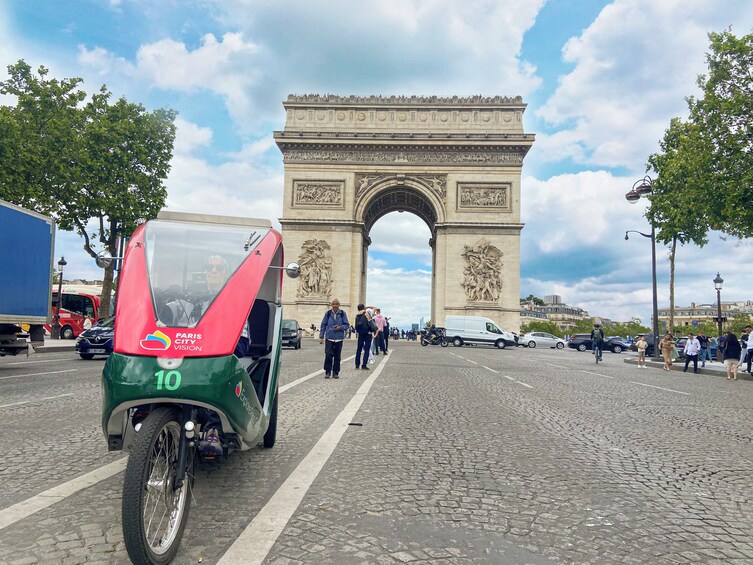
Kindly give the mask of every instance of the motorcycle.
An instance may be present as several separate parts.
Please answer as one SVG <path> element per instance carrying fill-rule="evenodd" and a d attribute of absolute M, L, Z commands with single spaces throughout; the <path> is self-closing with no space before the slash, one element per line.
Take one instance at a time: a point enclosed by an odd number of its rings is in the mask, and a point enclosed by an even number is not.
<path fill-rule="evenodd" d="M 260 443 L 270 449 L 276 442 L 282 315 L 282 270 L 295 279 L 301 270 L 294 262 L 283 268 L 282 236 L 265 220 L 164 212 L 137 228 L 127 245 L 120 277 L 115 323 L 114 351 L 104 366 L 102 380 L 102 428 L 110 450 L 130 451 L 124 478 L 122 502 L 122 525 L 126 549 L 133 563 L 161 564 L 170 562 L 176 555 L 189 514 L 194 465 L 210 419 L 221 429 L 221 459 L 233 451 L 252 449 Z M 102 253 L 97 263 L 102 267 L 114 259 Z"/>
<path fill-rule="evenodd" d="M 421 340 L 421 346 L 435 345 L 439 345 L 442 347 L 447 347 L 449 343 L 445 336 L 443 331 L 439 330 L 437 332 L 429 335 L 422 335 Z"/>

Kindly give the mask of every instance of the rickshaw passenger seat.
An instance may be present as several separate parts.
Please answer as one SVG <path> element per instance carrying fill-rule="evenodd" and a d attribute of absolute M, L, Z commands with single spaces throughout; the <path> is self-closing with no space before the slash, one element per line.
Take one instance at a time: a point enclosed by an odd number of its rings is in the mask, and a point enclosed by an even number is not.
<path fill-rule="evenodd" d="M 260 403 L 263 405 L 267 386 L 270 361 L 269 359 L 261 359 L 248 368 L 249 375 Z"/>
<path fill-rule="evenodd" d="M 271 350 L 271 345 L 269 337 L 269 327 L 271 306 L 268 302 L 262 299 L 256 299 L 254 303 L 248 318 L 249 326 L 249 348 L 248 355 L 254 358 L 257 358 L 268 354 Z"/>

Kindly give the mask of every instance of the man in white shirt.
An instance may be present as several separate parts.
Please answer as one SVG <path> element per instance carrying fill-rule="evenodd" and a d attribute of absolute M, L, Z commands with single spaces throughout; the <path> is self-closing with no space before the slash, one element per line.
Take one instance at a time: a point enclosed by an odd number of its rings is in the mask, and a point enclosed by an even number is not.
<path fill-rule="evenodd" d="M 694 373 L 698 373 L 698 356 L 700 349 L 700 342 L 690 333 L 684 347 L 685 361 L 685 366 L 683 372 L 687 372 L 689 363 L 692 360 L 694 368 Z"/>
<path fill-rule="evenodd" d="M 753 328 L 749 325 L 745 327 L 745 332 L 749 335 L 747 343 L 746 356 L 746 362 L 747 364 L 745 369 L 749 374 L 753 374 L 751 371 L 751 366 L 753 362 Z"/>

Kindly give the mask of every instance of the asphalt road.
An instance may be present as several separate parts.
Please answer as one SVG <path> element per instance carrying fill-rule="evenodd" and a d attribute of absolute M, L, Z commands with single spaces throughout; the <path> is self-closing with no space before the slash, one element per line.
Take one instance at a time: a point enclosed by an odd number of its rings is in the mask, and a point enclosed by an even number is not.
<path fill-rule="evenodd" d="M 604 363 L 595 366 L 592 354 L 566 350 L 427 347 L 401 341 L 392 344 L 392 354 L 367 371 L 355 371 L 352 360 L 344 361 L 340 380 L 325 380 L 320 372 L 324 348 L 307 338 L 301 351 L 284 350 L 277 446 L 232 454 L 225 463 L 199 465 L 188 525 L 176 563 L 685 563 L 753 563 L 753 382 L 649 369 L 644 371 L 624 363 L 625 354 L 604 353 Z M 99 380 L 104 360 L 83 361 L 72 352 L 59 351 L 25 358 L 0 358 L 0 493 L 0 563 L 127 563 L 120 523 L 123 453 L 108 453 L 101 430 Z M 354 339 L 344 345 L 344 359 L 355 353 Z"/>

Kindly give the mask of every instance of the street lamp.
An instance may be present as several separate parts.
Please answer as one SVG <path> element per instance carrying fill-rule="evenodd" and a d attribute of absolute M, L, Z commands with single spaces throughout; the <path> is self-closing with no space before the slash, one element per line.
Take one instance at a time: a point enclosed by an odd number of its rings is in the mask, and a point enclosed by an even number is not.
<path fill-rule="evenodd" d="M 655 228 L 652 222 L 650 234 L 646 234 L 632 230 L 626 231 L 624 239 L 629 240 L 628 233 L 632 232 L 651 239 L 652 261 L 653 318 L 654 358 L 658 360 L 659 356 L 658 339 L 658 307 L 657 288 L 656 265 L 656 243 Z M 631 189 L 625 196 L 626 200 L 632 204 L 637 203 L 641 197 L 648 197 L 653 191 L 653 186 L 652 179 L 647 175 L 642 179 L 636 181 Z"/>
<path fill-rule="evenodd" d="M 52 339 L 60 339 L 60 332 L 61 328 L 60 321 L 60 310 L 62 306 L 62 292 L 63 268 L 68 264 L 62 256 L 57 264 L 58 264 L 59 278 L 57 300 L 57 306 L 55 318 L 51 334 Z"/>
<path fill-rule="evenodd" d="M 718 337 L 722 337 L 722 322 L 721 303 L 720 294 L 724 280 L 723 280 L 720 275 L 718 271 L 715 278 L 713 281 L 717 294 L 717 304 L 718 310 L 717 314 L 718 330 Z"/>

